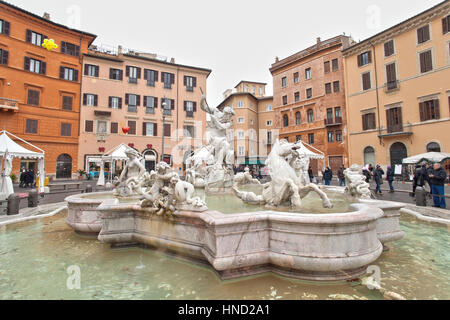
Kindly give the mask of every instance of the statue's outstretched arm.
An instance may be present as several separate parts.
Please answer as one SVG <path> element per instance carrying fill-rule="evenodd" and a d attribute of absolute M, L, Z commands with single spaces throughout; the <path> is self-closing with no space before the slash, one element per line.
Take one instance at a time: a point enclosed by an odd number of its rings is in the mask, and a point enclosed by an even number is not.
<path fill-rule="evenodd" d="M 200 103 L 200 106 L 202 110 L 212 115 L 213 113 L 214 115 L 214 108 L 209 107 L 208 103 L 207 105 L 206 97 L 203 93 L 202 96 Z"/>

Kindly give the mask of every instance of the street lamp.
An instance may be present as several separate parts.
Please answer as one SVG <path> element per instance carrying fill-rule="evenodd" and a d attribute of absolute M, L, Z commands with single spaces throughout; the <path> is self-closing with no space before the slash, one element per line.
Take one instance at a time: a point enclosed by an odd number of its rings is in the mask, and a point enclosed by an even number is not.
<path fill-rule="evenodd" d="M 167 107 L 167 103 L 165 98 L 163 98 L 162 109 L 163 114 L 162 119 L 162 142 L 161 157 L 161 161 L 164 161 L 164 148 L 165 126 L 166 113 Z"/>

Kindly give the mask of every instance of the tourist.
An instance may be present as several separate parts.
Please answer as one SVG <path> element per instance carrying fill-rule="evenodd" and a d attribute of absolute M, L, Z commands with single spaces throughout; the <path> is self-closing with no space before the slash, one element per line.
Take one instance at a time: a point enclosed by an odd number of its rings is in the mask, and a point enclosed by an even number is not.
<path fill-rule="evenodd" d="M 415 196 L 415 194 L 417 187 L 423 187 L 425 183 L 426 170 L 423 170 L 422 166 L 418 165 L 417 165 L 414 172 L 413 181 L 413 196 Z"/>
<path fill-rule="evenodd" d="M 425 171 L 424 169 L 425 175 L 425 180 L 427 183 L 429 187 L 428 193 L 429 191 L 430 195 L 432 192 L 432 188 L 430 176 L 433 172 L 433 165 L 430 163 L 425 163 Z"/>
<path fill-rule="evenodd" d="M 20 181 L 19 188 L 24 188 L 25 184 L 25 182 L 26 170 L 24 169 L 22 169 L 20 175 Z"/>
<path fill-rule="evenodd" d="M 383 176 L 385 173 L 382 168 L 378 165 L 377 165 L 375 170 L 373 174 L 375 182 L 376 182 L 376 193 L 378 193 L 381 195 L 383 194 L 381 190 L 381 186 L 383 183 Z"/>
<path fill-rule="evenodd" d="M 366 183 L 370 183 L 371 176 L 372 176 L 370 171 L 369 169 L 369 165 L 367 165 L 363 168 L 362 172 L 363 174 L 366 178 Z"/>
<path fill-rule="evenodd" d="M 345 173 L 344 175 L 345 167 L 343 164 L 338 171 L 337 175 L 338 175 L 339 182 L 339 186 L 346 186 Z"/>
<path fill-rule="evenodd" d="M 24 180 L 25 182 L 25 188 L 31 188 L 34 182 L 34 174 L 32 170 L 30 168 L 25 174 Z"/>
<path fill-rule="evenodd" d="M 445 171 L 439 163 L 435 163 L 433 173 L 429 175 L 431 182 L 433 199 L 434 203 L 433 207 L 446 209 L 445 193 L 444 186 L 447 175 Z"/>
<path fill-rule="evenodd" d="M 313 183 L 314 179 L 314 176 L 313 171 L 311 166 L 309 166 L 308 173 L 310 179 L 310 183 Z"/>
<path fill-rule="evenodd" d="M 395 173 L 392 167 L 390 166 L 388 166 L 386 176 L 387 174 L 387 180 L 389 184 L 390 190 L 389 192 L 392 193 L 396 192 L 395 191 L 393 186 L 394 176 L 395 178 Z"/>
<path fill-rule="evenodd" d="M 326 186 L 330 186 L 331 184 L 332 179 L 333 175 L 331 169 L 328 167 L 327 166 L 323 174 L 323 178 Z"/>

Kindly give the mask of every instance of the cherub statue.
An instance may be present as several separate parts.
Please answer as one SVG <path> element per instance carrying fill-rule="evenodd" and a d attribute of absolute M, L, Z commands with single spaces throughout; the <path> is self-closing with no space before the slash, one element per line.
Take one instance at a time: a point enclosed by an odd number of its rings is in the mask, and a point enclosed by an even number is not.
<path fill-rule="evenodd" d="M 139 156 L 138 152 L 132 149 L 127 149 L 125 153 L 129 159 L 126 164 L 118 180 L 115 181 L 116 188 L 114 191 L 115 196 L 127 197 L 140 194 L 143 192 L 139 189 L 142 183 L 145 180 L 146 170 L 144 166 L 139 159 L 140 154 Z"/>

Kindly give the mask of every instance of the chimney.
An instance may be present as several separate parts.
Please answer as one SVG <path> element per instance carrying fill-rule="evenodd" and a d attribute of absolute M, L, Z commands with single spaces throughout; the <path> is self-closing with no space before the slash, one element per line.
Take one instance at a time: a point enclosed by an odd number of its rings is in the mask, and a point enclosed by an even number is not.
<path fill-rule="evenodd" d="M 279 58 L 278 55 L 275 59 L 275 63 L 278 63 L 279 62 Z"/>
<path fill-rule="evenodd" d="M 50 14 L 46 12 L 44 12 L 43 17 L 43 18 L 47 20 L 52 20 L 50 18 Z"/>
<path fill-rule="evenodd" d="M 320 44 L 321 42 L 321 38 L 319 37 L 317 37 L 317 44 Z"/>
<path fill-rule="evenodd" d="M 119 45 L 118 48 L 118 55 L 122 55 L 123 51 L 123 49 L 121 45 Z"/>
<path fill-rule="evenodd" d="M 175 58 L 171 58 L 170 63 L 175 64 Z"/>

